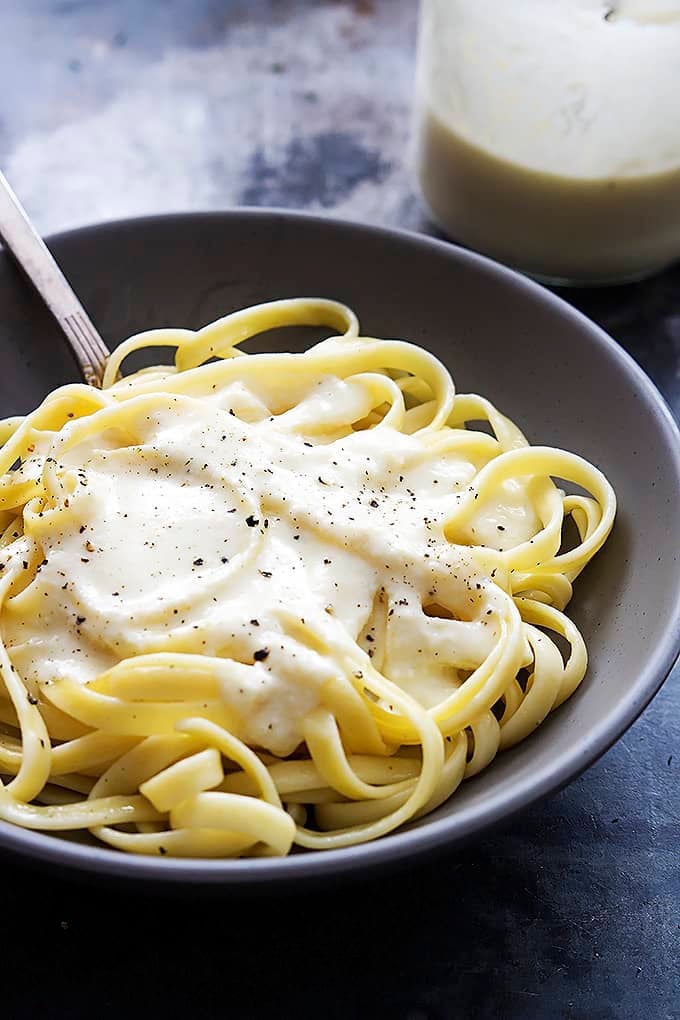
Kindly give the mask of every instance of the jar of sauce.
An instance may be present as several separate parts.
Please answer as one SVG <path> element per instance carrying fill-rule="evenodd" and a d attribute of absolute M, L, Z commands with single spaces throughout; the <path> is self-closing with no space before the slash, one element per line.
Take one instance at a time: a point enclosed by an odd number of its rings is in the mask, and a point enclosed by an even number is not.
<path fill-rule="evenodd" d="M 452 238 L 536 277 L 553 283 L 598 284 L 633 280 L 652 273 L 680 257 L 680 0 L 438 0 L 422 0 L 419 36 L 416 119 L 416 165 L 422 192 L 434 218 Z"/>

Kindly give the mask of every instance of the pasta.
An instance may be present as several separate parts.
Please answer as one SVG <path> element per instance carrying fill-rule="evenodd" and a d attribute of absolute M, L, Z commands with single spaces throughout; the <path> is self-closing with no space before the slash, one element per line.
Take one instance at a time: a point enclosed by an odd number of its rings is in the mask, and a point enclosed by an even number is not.
<path fill-rule="evenodd" d="M 361 336 L 354 312 L 332 300 L 294 298 L 235 312 L 197 332 L 181 329 L 151 330 L 125 341 L 111 356 L 102 391 L 78 383 L 55 390 L 32 414 L 0 423 L 0 775 L 0 819 L 35 830 L 88 830 L 108 846 L 143 854 L 218 857 L 288 854 L 292 848 L 329 849 L 373 840 L 434 809 L 502 750 L 524 739 L 577 688 L 587 668 L 584 641 L 565 612 L 575 578 L 604 543 L 615 519 L 615 493 L 599 470 L 575 454 L 529 444 L 517 427 L 480 395 L 456 394 L 450 374 L 434 356 L 410 343 Z M 287 325 L 322 325 L 334 334 L 301 354 L 243 354 L 238 345 L 264 330 Z M 156 346 L 175 347 L 175 362 L 118 377 L 128 354 Z M 565 480 L 582 494 L 566 494 L 555 481 Z"/>

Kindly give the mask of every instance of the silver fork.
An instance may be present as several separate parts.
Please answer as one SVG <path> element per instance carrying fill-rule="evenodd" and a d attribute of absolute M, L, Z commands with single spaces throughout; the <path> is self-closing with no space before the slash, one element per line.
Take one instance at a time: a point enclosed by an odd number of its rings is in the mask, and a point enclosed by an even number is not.
<path fill-rule="evenodd" d="M 61 329 L 75 356 L 85 382 L 100 389 L 104 371 L 110 352 L 49 250 L 33 226 L 27 214 L 2 173 L 0 171 L 0 239 L 17 264 L 43 300 Z"/>

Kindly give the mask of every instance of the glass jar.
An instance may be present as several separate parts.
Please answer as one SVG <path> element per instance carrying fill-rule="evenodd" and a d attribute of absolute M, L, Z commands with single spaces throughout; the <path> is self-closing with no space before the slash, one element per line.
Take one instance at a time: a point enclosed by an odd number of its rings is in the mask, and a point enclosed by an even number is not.
<path fill-rule="evenodd" d="M 419 36 L 416 119 L 416 162 L 420 187 L 435 220 L 454 239 L 540 279 L 556 283 L 596 284 L 632 280 L 650 274 L 680 257 L 680 0 L 510 0 L 422 0 Z"/>

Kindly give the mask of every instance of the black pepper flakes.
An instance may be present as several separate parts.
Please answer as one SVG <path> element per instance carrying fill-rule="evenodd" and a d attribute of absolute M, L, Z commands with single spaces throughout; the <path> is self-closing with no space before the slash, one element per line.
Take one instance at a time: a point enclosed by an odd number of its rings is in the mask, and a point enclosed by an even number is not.
<path fill-rule="evenodd" d="M 245 522 L 247 526 L 251 528 L 255 527 L 261 522 L 251 514 L 246 518 Z"/>
<path fill-rule="evenodd" d="M 268 648 L 264 647 L 255 651 L 253 656 L 256 661 L 263 661 L 267 659 L 270 653 Z"/>

